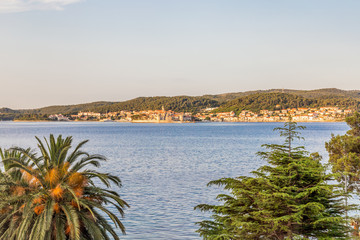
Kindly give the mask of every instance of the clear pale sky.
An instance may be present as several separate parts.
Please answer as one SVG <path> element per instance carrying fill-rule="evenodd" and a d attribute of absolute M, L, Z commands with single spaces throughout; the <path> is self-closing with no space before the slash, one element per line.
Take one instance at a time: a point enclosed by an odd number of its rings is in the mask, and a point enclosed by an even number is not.
<path fill-rule="evenodd" d="M 98 101 L 120 101 L 142 96 L 200 95 L 274 88 L 311 89 L 333 87 L 344 89 L 360 89 L 360 0 L 354 0 L 179 0 L 0 0 L 0 107 L 27 108 Z"/>

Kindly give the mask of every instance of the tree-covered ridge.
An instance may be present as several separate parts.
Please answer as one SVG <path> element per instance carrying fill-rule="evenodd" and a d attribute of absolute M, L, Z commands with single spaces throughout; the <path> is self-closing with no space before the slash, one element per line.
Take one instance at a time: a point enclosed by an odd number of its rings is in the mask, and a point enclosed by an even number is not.
<path fill-rule="evenodd" d="M 112 112 L 124 110 L 131 110 L 135 111 L 148 110 L 158 110 L 163 107 L 167 110 L 172 110 L 176 112 L 197 112 L 204 108 L 220 106 L 217 101 L 202 97 L 176 96 L 178 97 L 141 97 L 131 100 L 123 102 L 115 103 L 111 105 L 104 106 L 95 108 L 94 111 L 102 113 L 108 112 Z"/>
<path fill-rule="evenodd" d="M 5 111 L 0 111 L 0 119 L 1 115 L 9 117 L 9 116 L 29 114 L 27 115 L 40 114 L 56 114 L 60 113 L 65 114 L 74 114 L 81 111 L 83 112 L 90 111 L 104 113 L 126 110 L 130 111 L 153 110 L 160 110 L 163 106 L 167 110 L 172 110 L 178 112 L 199 112 L 201 109 L 211 107 L 218 107 L 219 105 L 218 101 L 203 97 L 178 96 L 170 97 L 160 96 L 162 97 L 141 97 L 122 102 L 98 102 L 74 105 L 52 106 L 30 110 L 14 110 L 8 109 Z M 17 119 L 21 119 L 21 117 L 15 117 Z"/>
<path fill-rule="evenodd" d="M 329 96 L 323 96 L 316 98 L 307 98 L 291 94 L 283 93 L 260 93 L 251 95 L 238 98 L 225 103 L 220 106 L 215 112 L 226 112 L 233 111 L 237 113 L 241 112 L 243 110 L 249 110 L 254 112 L 258 112 L 263 109 L 270 110 L 277 110 L 289 108 L 299 108 L 308 107 L 315 108 L 331 106 L 336 106 L 342 108 L 347 108 L 358 109 L 360 105 L 360 101 L 356 99 L 352 98 L 339 97 Z"/>
<path fill-rule="evenodd" d="M 4 113 L 9 114 L 18 113 L 19 111 L 20 110 L 15 110 L 8 108 L 0 108 L 0 113 Z"/>
<path fill-rule="evenodd" d="M 97 102 L 81 104 L 73 105 L 54 106 L 50 106 L 42 108 L 31 110 L 27 110 L 23 111 L 26 113 L 33 114 L 55 114 L 59 113 L 70 114 L 74 114 L 79 112 L 80 111 L 91 111 L 99 107 L 106 106 L 108 106 L 114 104 L 113 102 L 108 102 L 100 101 L 102 102 Z"/>
<path fill-rule="evenodd" d="M 325 97 L 330 96 L 344 98 L 342 97 L 352 98 L 356 98 L 360 100 L 360 90 L 343 90 L 335 88 L 322 88 L 324 89 L 306 90 L 281 89 L 277 89 L 259 90 L 242 92 L 232 93 L 228 93 L 213 95 L 203 95 L 205 97 L 216 100 L 222 103 L 242 97 L 251 95 L 255 94 L 274 93 L 286 93 L 295 95 L 307 98 L 314 98 Z"/>
<path fill-rule="evenodd" d="M 283 108 L 336 106 L 344 108 L 358 109 L 360 101 L 360 91 L 355 90 L 349 91 L 330 88 L 332 89 L 322 89 L 306 91 L 302 90 L 276 89 L 252 91 L 245 92 L 198 96 L 180 96 L 168 97 L 164 96 L 148 97 L 141 97 L 126 101 L 120 102 L 97 102 L 73 105 L 51 106 L 36 109 L 18 110 L 14 110 L 7 108 L 0 108 L 0 120 L 25 119 L 31 119 L 36 120 L 38 115 L 63 114 L 67 115 L 90 111 L 104 113 L 125 110 L 131 111 L 152 110 L 159 110 L 164 106 L 166 110 L 172 110 L 176 112 L 199 112 L 201 109 L 221 106 L 217 112 L 233 111 L 238 112 L 242 110 L 248 110 L 256 112 L 262 109 L 274 110 L 278 104 Z"/>

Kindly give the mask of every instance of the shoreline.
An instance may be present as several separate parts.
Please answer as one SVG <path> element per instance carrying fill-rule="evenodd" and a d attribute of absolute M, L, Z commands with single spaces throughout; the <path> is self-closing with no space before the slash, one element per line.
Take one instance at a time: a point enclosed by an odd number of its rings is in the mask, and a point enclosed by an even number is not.
<path fill-rule="evenodd" d="M 166 124 L 173 123 L 177 124 L 188 123 L 282 123 L 287 121 L 226 121 L 222 122 L 214 121 L 159 121 L 136 120 L 134 121 L 113 121 L 110 123 L 142 123 L 146 124 L 147 123 Z M 71 123 L 75 122 L 82 123 L 87 123 L 85 122 L 94 123 L 96 122 L 101 123 L 108 123 L 110 122 L 98 121 L 60 121 L 38 120 L 8 120 L 10 121 L 4 120 L 6 121 L 0 121 L 1 122 L 10 122 L 29 123 L 44 122 L 65 123 Z M 295 121 L 298 123 L 324 123 L 329 122 L 327 123 L 345 122 L 345 120 L 330 120 L 324 121 Z"/>

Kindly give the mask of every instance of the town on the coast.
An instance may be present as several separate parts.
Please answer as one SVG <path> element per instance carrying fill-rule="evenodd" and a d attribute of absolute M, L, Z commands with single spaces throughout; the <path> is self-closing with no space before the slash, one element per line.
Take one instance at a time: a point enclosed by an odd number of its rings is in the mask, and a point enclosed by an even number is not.
<path fill-rule="evenodd" d="M 275 110 L 261 110 L 258 112 L 244 110 L 237 114 L 233 111 L 227 112 L 216 112 L 216 108 L 207 108 L 198 113 L 184 112 L 175 112 L 171 110 L 165 110 L 164 107 L 160 110 L 132 111 L 122 111 L 102 113 L 94 112 L 79 112 L 73 115 L 55 114 L 49 116 L 48 119 L 55 121 L 92 121 L 113 122 L 111 121 L 124 122 L 151 123 L 194 122 L 282 122 L 287 121 L 290 115 L 295 122 L 321 122 L 342 121 L 354 111 L 351 109 L 342 109 L 338 107 L 303 108 L 291 108 Z"/>

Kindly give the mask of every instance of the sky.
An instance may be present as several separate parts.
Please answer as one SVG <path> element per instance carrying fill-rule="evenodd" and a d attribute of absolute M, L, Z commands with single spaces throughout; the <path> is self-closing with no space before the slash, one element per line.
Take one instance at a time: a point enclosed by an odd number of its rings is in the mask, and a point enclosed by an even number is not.
<path fill-rule="evenodd" d="M 19 109 L 102 101 L 122 101 L 141 96 L 163 96 L 216 94 L 251 90 L 279 88 L 292 89 L 314 89 L 323 88 L 360 89 L 360 1 L 355 0 L 205 0 L 0 0 L 0 107 Z"/>

